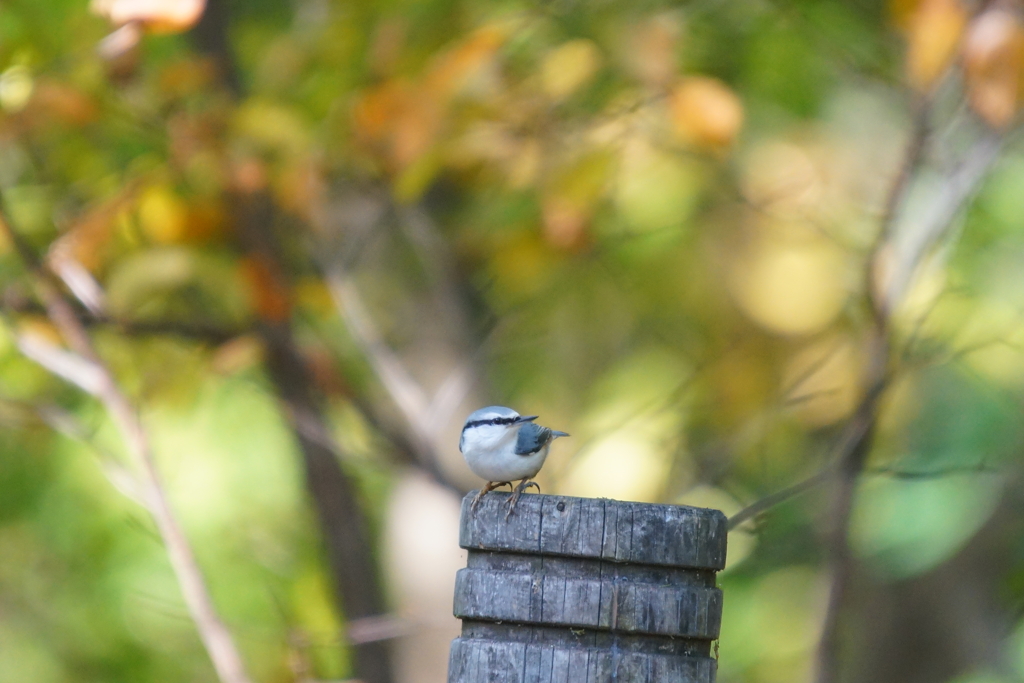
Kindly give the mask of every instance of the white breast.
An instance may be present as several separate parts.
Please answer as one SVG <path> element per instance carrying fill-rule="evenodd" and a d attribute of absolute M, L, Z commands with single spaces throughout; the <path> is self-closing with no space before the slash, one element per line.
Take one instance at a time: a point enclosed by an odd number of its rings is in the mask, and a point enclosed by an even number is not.
<path fill-rule="evenodd" d="M 487 426 L 466 430 L 462 444 L 463 455 L 471 470 L 478 476 L 490 482 L 504 482 L 532 478 L 540 470 L 549 451 L 548 444 L 536 453 L 526 456 L 515 454 L 515 447 L 518 429 L 501 426 Z"/>

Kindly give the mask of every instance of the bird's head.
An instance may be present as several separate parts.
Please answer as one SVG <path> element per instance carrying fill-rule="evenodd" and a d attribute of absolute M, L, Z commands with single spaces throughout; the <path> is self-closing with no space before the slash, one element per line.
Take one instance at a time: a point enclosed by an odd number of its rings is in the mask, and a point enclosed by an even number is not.
<path fill-rule="evenodd" d="M 536 419 L 538 415 L 522 416 L 517 412 L 509 408 L 501 406 L 489 406 L 478 410 L 469 415 L 464 425 L 460 442 L 460 451 L 465 452 L 468 446 L 477 446 L 487 448 L 494 447 L 512 435 L 516 434 L 521 426 Z"/>

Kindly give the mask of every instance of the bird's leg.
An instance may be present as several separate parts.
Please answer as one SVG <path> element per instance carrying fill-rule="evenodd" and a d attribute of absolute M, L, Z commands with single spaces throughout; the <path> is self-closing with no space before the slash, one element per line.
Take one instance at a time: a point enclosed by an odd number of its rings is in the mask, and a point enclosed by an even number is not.
<path fill-rule="evenodd" d="M 522 493 L 531 487 L 536 487 L 539 494 L 540 488 L 536 482 L 529 479 L 523 479 L 513 491 L 507 502 L 508 508 L 505 518 L 507 520 L 515 508 Z"/>
<path fill-rule="evenodd" d="M 471 504 L 471 511 L 475 510 L 479 504 L 483 496 L 490 491 L 501 486 L 506 485 L 512 486 L 511 482 L 487 482 L 485 486 L 481 488 L 478 494 L 474 498 Z"/>

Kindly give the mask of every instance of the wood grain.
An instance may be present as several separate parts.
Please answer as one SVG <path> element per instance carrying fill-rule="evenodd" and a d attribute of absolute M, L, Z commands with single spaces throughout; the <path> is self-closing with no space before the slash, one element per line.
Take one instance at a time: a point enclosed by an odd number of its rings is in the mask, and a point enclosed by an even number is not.
<path fill-rule="evenodd" d="M 468 549 L 535 553 L 545 555 L 599 558 L 618 562 L 720 570 L 724 568 L 727 530 L 727 520 L 719 510 L 533 494 L 523 495 L 513 515 L 505 519 L 507 494 L 496 492 L 485 495 L 476 511 L 469 512 L 469 498 L 463 500 L 459 545 Z"/>
<path fill-rule="evenodd" d="M 474 491 L 463 502 L 459 544 L 470 551 L 467 566 L 457 574 L 453 613 L 463 621 L 463 634 L 452 643 L 448 683 L 713 683 L 718 662 L 709 654 L 721 626 L 722 594 L 715 586 L 715 572 L 724 567 L 726 551 L 726 518 L 717 510 L 544 495 L 524 494 L 512 515 L 505 519 L 507 493 L 485 495 L 476 511 L 469 506 Z"/>

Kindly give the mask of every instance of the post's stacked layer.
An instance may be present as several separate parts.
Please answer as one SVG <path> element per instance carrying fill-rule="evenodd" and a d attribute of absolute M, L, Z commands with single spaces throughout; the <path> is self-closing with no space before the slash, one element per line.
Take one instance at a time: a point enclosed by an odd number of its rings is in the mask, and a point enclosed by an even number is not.
<path fill-rule="evenodd" d="M 463 502 L 459 545 L 469 550 L 468 566 L 457 575 L 454 612 L 463 622 L 463 635 L 452 643 L 448 683 L 713 683 L 717 664 L 711 656 L 711 644 L 719 635 L 722 605 L 721 591 L 715 587 L 715 573 L 724 567 L 727 529 L 725 516 L 717 510 L 543 495 L 524 495 L 512 515 L 506 520 L 506 495 L 489 493 L 473 512 L 469 509 L 472 493 Z"/>

